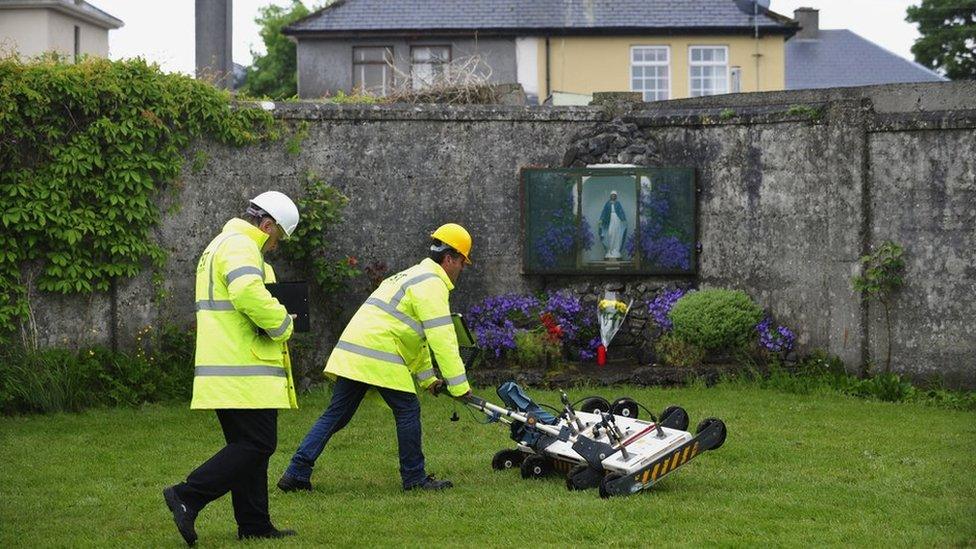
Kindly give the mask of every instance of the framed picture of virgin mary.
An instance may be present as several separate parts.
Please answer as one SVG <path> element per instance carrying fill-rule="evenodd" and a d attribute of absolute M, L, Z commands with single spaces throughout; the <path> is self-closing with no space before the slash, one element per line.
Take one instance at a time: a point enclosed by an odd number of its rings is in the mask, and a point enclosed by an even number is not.
<path fill-rule="evenodd" d="M 522 239 L 523 271 L 528 274 L 593 274 L 602 272 L 617 274 L 637 274 L 694 275 L 697 262 L 696 237 L 696 195 L 694 170 L 689 168 L 594 167 L 580 169 L 523 169 L 521 173 Z"/>

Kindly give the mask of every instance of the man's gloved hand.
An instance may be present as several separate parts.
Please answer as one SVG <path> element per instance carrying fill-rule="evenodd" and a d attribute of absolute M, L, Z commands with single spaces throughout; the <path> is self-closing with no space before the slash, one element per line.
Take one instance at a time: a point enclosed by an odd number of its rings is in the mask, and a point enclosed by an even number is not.
<path fill-rule="evenodd" d="M 445 383 L 443 379 L 438 378 L 427 389 L 430 393 L 432 395 L 436 397 L 445 387 Z"/>

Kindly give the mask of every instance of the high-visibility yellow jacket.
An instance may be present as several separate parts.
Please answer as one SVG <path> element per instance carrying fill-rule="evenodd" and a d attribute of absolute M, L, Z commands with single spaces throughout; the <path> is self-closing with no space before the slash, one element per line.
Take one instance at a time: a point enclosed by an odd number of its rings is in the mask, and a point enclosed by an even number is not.
<path fill-rule="evenodd" d="M 470 389 L 459 352 L 457 338 L 450 315 L 449 292 L 454 286 L 442 267 L 429 258 L 384 280 L 359 309 L 346 327 L 329 358 L 325 370 L 326 374 L 348 378 L 373 385 L 413 393 L 417 393 L 412 374 L 423 388 L 430 386 L 436 379 L 431 357 L 432 352 L 451 395 L 460 396 Z"/>
<path fill-rule="evenodd" d="M 286 342 L 293 334 L 293 323 L 285 308 L 269 293 L 264 284 L 276 280 L 272 267 L 264 262 L 261 249 L 268 235 L 244 220 L 235 218 L 226 223 L 222 232 L 207 247 L 198 262 L 196 280 L 196 311 L 197 325 L 194 384 L 191 409 L 231 409 L 298 408 Z"/>

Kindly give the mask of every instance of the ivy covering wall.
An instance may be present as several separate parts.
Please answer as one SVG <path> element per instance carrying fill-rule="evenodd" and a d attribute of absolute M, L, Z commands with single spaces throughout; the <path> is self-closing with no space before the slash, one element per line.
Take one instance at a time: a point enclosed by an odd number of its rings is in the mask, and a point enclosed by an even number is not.
<path fill-rule="evenodd" d="M 270 114 L 258 108 L 234 107 L 229 94 L 185 75 L 163 73 L 158 67 L 139 59 L 120 61 L 90 58 L 75 64 L 52 58 L 27 63 L 13 58 L 0 59 L 0 292 L 0 338 L 30 316 L 29 289 L 68 294 L 107 290 L 115 279 L 131 277 L 148 267 L 161 266 L 166 257 L 163 248 L 151 238 L 151 231 L 161 217 L 157 196 L 179 178 L 185 162 L 185 149 L 194 139 L 205 137 L 225 144 L 242 145 L 275 135 L 277 125 Z"/>

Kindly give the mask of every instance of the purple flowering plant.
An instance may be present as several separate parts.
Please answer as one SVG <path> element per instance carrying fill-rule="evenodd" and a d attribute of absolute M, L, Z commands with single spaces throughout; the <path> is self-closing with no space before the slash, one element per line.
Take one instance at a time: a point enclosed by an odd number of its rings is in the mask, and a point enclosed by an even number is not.
<path fill-rule="evenodd" d="M 651 316 L 663 332 L 671 331 L 673 325 L 668 315 L 678 300 L 690 291 L 695 291 L 681 288 L 671 290 L 667 290 L 659 294 L 652 300 L 647 303 L 647 310 Z"/>
<path fill-rule="evenodd" d="M 668 185 L 659 185 L 652 189 L 642 188 L 640 202 L 641 214 L 639 231 L 628 238 L 626 245 L 627 252 L 632 255 L 639 249 L 642 261 L 658 269 L 686 271 L 691 270 L 692 254 L 691 238 L 682 238 L 682 231 L 668 225 L 673 221 L 669 216 L 672 210 Z"/>
<path fill-rule="evenodd" d="M 550 268 L 557 266 L 560 262 L 568 257 L 573 257 L 577 248 L 586 249 L 592 246 L 594 240 L 593 233 L 586 219 L 580 219 L 577 226 L 577 217 L 574 206 L 573 196 L 567 192 L 564 199 L 554 208 L 542 211 L 539 218 L 547 220 L 544 226 L 535 236 L 533 240 L 533 249 L 541 267 Z"/>
<path fill-rule="evenodd" d="M 489 357 L 501 359 L 516 349 L 518 333 L 544 329 L 542 318 L 545 314 L 561 328 L 561 338 L 563 349 L 570 357 L 582 360 L 592 360 L 600 337 L 592 338 L 597 331 L 595 318 L 584 311 L 580 298 L 567 291 L 552 291 L 537 297 L 515 294 L 507 294 L 489 297 L 469 310 L 468 317 L 479 344 Z"/>
<path fill-rule="evenodd" d="M 782 326 L 777 326 L 773 329 L 772 317 L 766 316 L 763 320 L 756 325 L 760 346 L 765 349 L 772 352 L 788 352 L 794 348 L 796 338 L 795 335 L 788 327 Z"/>

